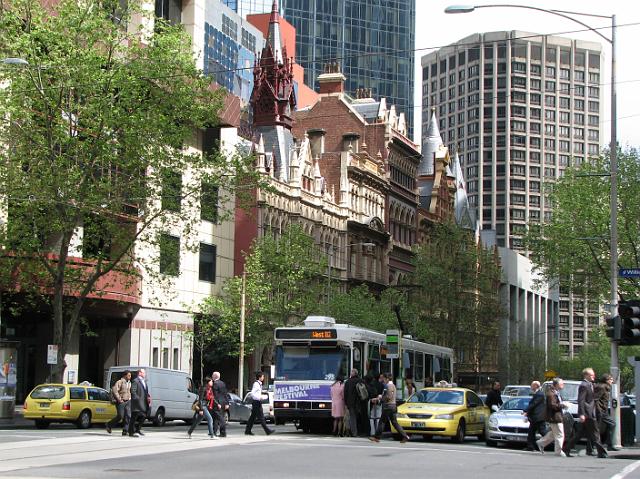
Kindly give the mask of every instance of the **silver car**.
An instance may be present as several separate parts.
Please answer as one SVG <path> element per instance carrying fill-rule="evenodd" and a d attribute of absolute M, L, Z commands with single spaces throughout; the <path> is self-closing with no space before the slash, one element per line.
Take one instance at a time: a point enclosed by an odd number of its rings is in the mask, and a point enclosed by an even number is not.
<path fill-rule="evenodd" d="M 489 416 L 486 431 L 486 442 L 487 446 L 496 446 L 498 442 L 526 444 L 529 426 L 529 422 L 523 413 L 526 409 L 531 399 L 531 396 L 517 396 L 506 399 L 500 408 Z"/>
<path fill-rule="evenodd" d="M 241 423 L 246 423 L 251 415 L 252 401 L 248 392 L 243 400 L 235 394 L 229 393 L 230 399 L 229 409 L 226 414 L 226 418 L 227 422 L 232 421 L 237 421 Z M 272 422 L 273 420 L 272 408 L 270 404 L 269 395 L 267 391 L 263 391 L 262 398 L 263 411 L 265 418 L 268 422 Z"/>

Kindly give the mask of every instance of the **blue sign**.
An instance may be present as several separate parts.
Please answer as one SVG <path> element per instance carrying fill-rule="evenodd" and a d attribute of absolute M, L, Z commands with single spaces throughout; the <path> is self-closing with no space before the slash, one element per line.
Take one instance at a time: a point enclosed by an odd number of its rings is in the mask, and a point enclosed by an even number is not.
<path fill-rule="evenodd" d="M 619 272 L 619 277 L 628 278 L 640 278 L 640 268 L 628 268 L 626 269 L 620 269 Z"/>
<path fill-rule="evenodd" d="M 274 401 L 301 400 L 324 401 L 331 401 L 331 387 L 327 384 L 290 383 L 275 383 Z"/>

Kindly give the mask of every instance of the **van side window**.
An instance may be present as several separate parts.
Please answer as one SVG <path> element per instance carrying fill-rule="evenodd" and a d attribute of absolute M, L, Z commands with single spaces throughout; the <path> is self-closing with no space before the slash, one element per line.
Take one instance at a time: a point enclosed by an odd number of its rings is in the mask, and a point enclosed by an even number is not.
<path fill-rule="evenodd" d="M 84 388 L 74 387 L 70 387 L 70 399 L 73 400 L 84 400 L 85 398 L 85 390 Z"/>

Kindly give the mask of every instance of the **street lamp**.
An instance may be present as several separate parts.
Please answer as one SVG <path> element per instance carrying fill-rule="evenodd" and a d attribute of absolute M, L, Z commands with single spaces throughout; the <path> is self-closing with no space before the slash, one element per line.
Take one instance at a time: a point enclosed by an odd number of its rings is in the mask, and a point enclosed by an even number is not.
<path fill-rule="evenodd" d="M 610 220 L 611 224 L 610 253 L 611 317 L 617 316 L 618 290 L 617 284 L 618 266 L 618 256 L 617 207 L 617 100 L 616 77 L 616 15 L 610 16 L 542 8 L 524 5 L 506 4 L 489 4 L 487 5 L 456 5 L 447 7 L 444 12 L 448 14 L 469 13 L 480 8 L 521 8 L 539 11 L 559 16 L 572 21 L 595 33 L 611 45 L 611 131 L 610 154 L 610 179 L 611 183 L 610 198 Z M 607 19 L 611 20 L 611 34 L 608 38 L 598 30 L 570 15 L 576 15 Z M 611 341 L 611 373 L 615 380 L 612 394 L 614 399 L 618 399 L 619 372 L 618 343 Z M 616 423 L 615 434 L 615 444 L 620 446 L 620 411 L 617 405 L 617 401 L 612 401 L 615 405 L 614 414 Z"/>
<path fill-rule="evenodd" d="M 332 267 L 331 264 L 334 257 L 334 250 L 338 249 L 342 250 L 349 247 L 353 246 L 374 247 L 376 246 L 375 243 L 369 242 L 358 242 L 336 247 L 335 248 L 332 244 L 328 251 L 329 260 L 328 263 L 327 289 L 327 303 L 329 303 L 331 299 L 331 271 Z"/>

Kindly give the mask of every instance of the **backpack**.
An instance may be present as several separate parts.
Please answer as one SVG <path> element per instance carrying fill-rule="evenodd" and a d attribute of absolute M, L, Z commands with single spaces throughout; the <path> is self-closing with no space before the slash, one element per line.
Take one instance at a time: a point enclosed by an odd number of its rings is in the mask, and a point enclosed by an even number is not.
<path fill-rule="evenodd" d="M 363 382 L 358 382 L 355 387 L 356 387 L 356 391 L 358 396 L 360 400 L 364 401 L 369 399 L 369 395 L 368 390 L 366 386 Z"/>

